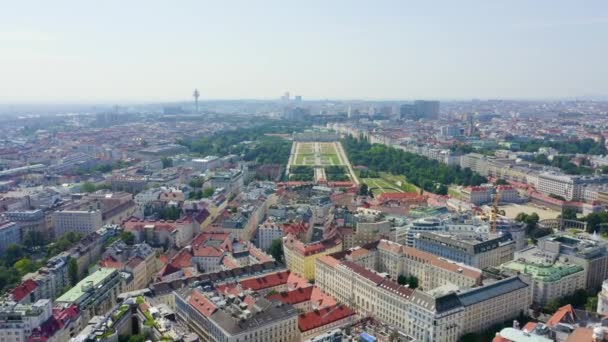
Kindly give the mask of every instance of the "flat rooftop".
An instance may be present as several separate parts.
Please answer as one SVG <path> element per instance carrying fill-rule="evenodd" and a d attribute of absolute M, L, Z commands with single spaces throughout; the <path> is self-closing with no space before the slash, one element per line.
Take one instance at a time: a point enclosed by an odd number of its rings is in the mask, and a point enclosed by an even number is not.
<path fill-rule="evenodd" d="M 75 302 L 82 297 L 85 292 L 86 292 L 83 288 L 90 286 L 94 289 L 100 285 L 109 277 L 113 274 L 116 270 L 112 268 L 100 268 L 99 270 L 88 276 L 82 280 L 68 291 L 61 296 L 55 301 L 60 302 L 64 302 L 71 303 Z"/>
<path fill-rule="evenodd" d="M 575 273 L 583 271 L 583 267 L 578 265 L 557 262 L 552 265 L 543 265 L 520 261 L 516 260 L 516 261 L 507 262 L 500 267 L 530 275 L 535 279 L 546 282 L 556 281 L 562 278 Z"/>

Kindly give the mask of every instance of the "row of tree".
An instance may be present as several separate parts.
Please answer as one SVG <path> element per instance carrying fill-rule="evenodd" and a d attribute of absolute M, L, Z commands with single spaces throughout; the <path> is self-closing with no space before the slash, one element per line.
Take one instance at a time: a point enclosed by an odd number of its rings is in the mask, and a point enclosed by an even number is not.
<path fill-rule="evenodd" d="M 552 160 L 549 160 L 545 154 L 539 154 L 534 157 L 533 161 L 539 164 L 548 165 L 560 168 L 563 171 L 568 174 L 576 175 L 583 174 L 591 174 L 593 171 L 590 167 L 581 167 L 576 165 L 570 161 L 570 157 L 566 156 L 554 156 Z"/>
<path fill-rule="evenodd" d="M 437 161 L 388 146 L 377 144 L 371 144 L 364 139 L 356 139 L 352 137 L 348 137 L 342 142 L 351 162 L 356 165 L 366 165 L 372 171 L 383 171 L 398 175 L 405 175 L 408 181 L 425 190 L 438 194 L 447 195 L 449 183 L 467 186 L 471 185 L 476 186 L 487 182 L 487 179 L 468 168 L 444 164 Z"/>
<path fill-rule="evenodd" d="M 314 177 L 314 169 L 310 166 L 299 165 L 295 165 L 290 167 L 290 173 L 289 180 L 294 181 L 312 181 Z"/>
<path fill-rule="evenodd" d="M 290 143 L 280 138 L 266 136 L 266 134 L 289 134 L 295 131 L 300 131 L 308 127 L 304 123 L 270 120 L 265 120 L 254 127 L 242 128 L 231 131 L 224 131 L 220 132 L 193 140 L 178 140 L 177 143 L 187 147 L 192 152 L 198 153 L 203 156 L 210 155 L 214 155 L 245 154 L 246 159 L 253 160 L 259 158 L 260 155 L 267 154 L 274 155 L 274 153 L 268 153 L 268 148 L 272 150 L 272 144 L 281 141 L 285 141 L 282 148 L 287 145 L 291 148 Z M 287 150 L 287 154 L 283 153 L 281 156 L 277 155 L 269 159 L 285 160 L 285 164 L 291 150 Z M 256 147 L 251 148 L 249 145 L 257 145 L 258 152 L 250 152 L 252 149 L 256 151 Z M 261 144 L 243 144 L 243 142 L 258 142 Z"/>
<path fill-rule="evenodd" d="M 47 259 L 60 253 L 68 249 L 81 240 L 82 234 L 72 232 L 65 234 L 53 242 L 47 240 L 42 233 L 33 231 L 27 233 L 22 240 L 22 244 L 12 244 L 8 246 L 4 254 L 4 258 L 0 259 L 0 293 L 4 293 L 8 289 L 12 288 L 20 282 L 22 276 L 28 273 L 36 271 L 46 263 Z"/>
<path fill-rule="evenodd" d="M 333 166 L 328 166 L 324 167 L 324 170 L 328 181 L 346 181 L 350 178 L 346 175 L 346 171 L 347 172 L 345 167 L 341 166 L 331 165 Z"/>
<path fill-rule="evenodd" d="M 538 214 L 534 212 L 530 214 L 524 213 L 523 212 L 516 215 L 515 221 L 524 223 L 526 228 L 526 234 L 534 241 L 542 237 L 553 233 L 552 228 L 543 228 L 538 225 L 540 219 Z"/>
<path fill-rule="evenodd" d="M 519 142 L 519 150 L 527 152 L 535 152 L 542 147 L 550 147 L 556 149 L 561 154 L 580 154 L 603 155 L 607 154 L 608 151 L 604 145 L 589 138 L 584 138 L 586 139 L 567 141 L 550 141 L 538 139 L 523 142 Z"/>

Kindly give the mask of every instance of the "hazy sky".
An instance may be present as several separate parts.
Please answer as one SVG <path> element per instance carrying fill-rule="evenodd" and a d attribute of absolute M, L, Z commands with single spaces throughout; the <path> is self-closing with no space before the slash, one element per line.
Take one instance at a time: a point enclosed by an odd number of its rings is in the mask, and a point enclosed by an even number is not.
<path fill-rule="evenodd" d="M 47 102 L 157 102 L 189 99 L 194 88 L 199 88 L 202 99 L 273 98 L 286 91 L 308 98 L 362 99 L 467 98 L 534 98 L 608 95 L 608 1 L 513 0 L 505 1 L 408 1 L 302 0 L 262 1 L 108 0 L 98 1 L 0 0 L 0 103 Z"/>

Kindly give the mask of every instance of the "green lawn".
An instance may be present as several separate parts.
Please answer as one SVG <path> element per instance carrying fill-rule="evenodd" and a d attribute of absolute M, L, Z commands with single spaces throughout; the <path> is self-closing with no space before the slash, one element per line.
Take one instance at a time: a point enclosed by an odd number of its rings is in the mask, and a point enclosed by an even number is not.
<path fill-rule="evenodd" d="M 296 165 L 315 165 L 315 154 L 313 151 L 313 143 L 300 143 L 299 148 L 297 148 L 297 155 L 295 156 L 294 163 Z M 333 144 L 327 143 L 321 143 L 321 150 L 320 157 L 322 166 L 338 165 L 342 165 L 336 149 Z"/>
<path fill-rule="evenodd" d="M 300 165 L 314 165 L 314 154 L 304 154 L 300 153 L 296 155 L 296 157 L 295 164 Z M 308 162 L 306 164 L 305 160 L 306 158 Z"/>
<path fill-rule="evenodd" d="M 453 187 L 449 187 L 448 190 L 448 195 L 449 195 L 457 199 L 461 199 L 462 197 L 462 193 L 455 188 Z"/>
<path fill-rule="evenodd" d="M 368 188 L 372 190 L 373 194 L 376 195 L 387 192 L 403 192 L 403 190 L 400 190 L 397 186 L 392 184 L 384 179 L 380 178 L 361 178 L 360 181 L 367 184 Z"/>
<path fill-rule="evenodd" d="M 417 192 L 420 190 L 414 184 L 408 183 L 404 175 L 396 175 L 388 173 L 382 172 L 381 171 L 380 176 L 380 177 L 385 180 L 391 184 L 395 187 L 400 187 L 405 192 Z"/>

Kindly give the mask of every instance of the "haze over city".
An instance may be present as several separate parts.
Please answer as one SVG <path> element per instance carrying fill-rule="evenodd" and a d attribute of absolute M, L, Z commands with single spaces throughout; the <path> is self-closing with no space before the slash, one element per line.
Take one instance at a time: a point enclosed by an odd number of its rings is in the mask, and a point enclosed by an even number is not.
<path fill-rule="evenodd" d="M 32 2 L 16 1 L 2 7 L 0 19 L 0 103 L 125 103 L 179 101 L 186 99 L 193 88 L 201 89 L 201 99 L 271 99 L 288 88 L 311 99 L 453 99 L 490 98 L 513 99 L 606 98 L 608 91 L 607 45 L 602 43 L 608 35 L 608 15 L 605 1 L 516 1 L 500 2 L 478 1 L 261 1 L 178 1 L 106 1 L 93 4 L 77 1 Z"/>
<path fill-rule="evenodd" d="M 317 1 L 140 1 L 59 1 L 13 1 L 0 5 L 0 342 L 608 342 L 608 43 L 608 1 Z"/>

